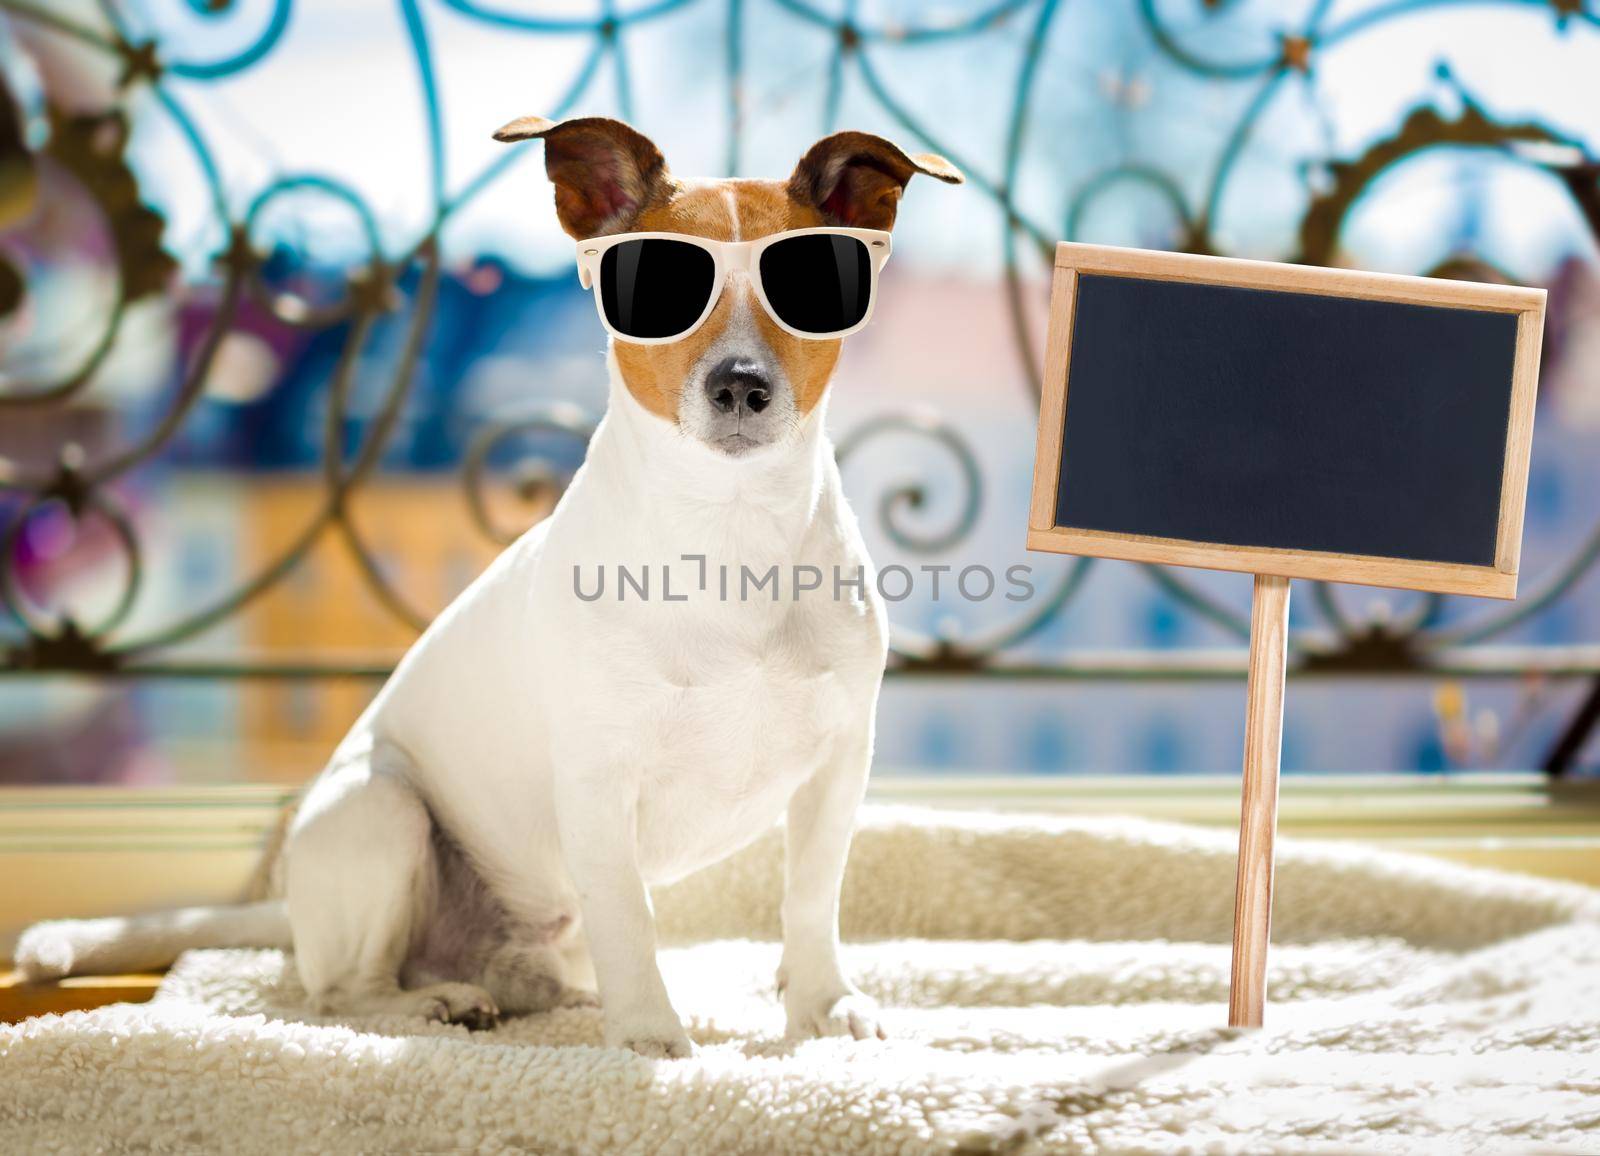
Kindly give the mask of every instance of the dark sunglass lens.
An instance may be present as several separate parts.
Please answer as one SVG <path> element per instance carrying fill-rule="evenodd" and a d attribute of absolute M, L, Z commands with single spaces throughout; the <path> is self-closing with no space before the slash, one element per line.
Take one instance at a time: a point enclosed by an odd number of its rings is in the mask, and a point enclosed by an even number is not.
<path fill-rule="evenodd" d="M 794 330 L 814 334 L 836 333 L 853 327 L 866 316 L 871 294 L 872 264 L 867 245 L 858 238 L 829 234 L 813 234 L 780 240 L 763 250 L 760 260 L 761 285 L 775 314 Z"/>
<path fill-rule="evenodd" d="M 715 265 L 710 253 L 699 246 L 669 239 L 651 238 L 623 242 L 605 250 L 600 264 L 599 289 L 606 320 L 617 333 L 632 338 L 667 338 L 683 334 L 699 319 L 713 290 Z"/>

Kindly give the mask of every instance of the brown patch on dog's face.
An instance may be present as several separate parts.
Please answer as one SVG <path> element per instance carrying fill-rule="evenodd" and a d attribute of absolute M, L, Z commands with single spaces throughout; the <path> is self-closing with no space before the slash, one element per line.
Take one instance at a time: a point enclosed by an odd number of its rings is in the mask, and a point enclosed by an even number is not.
<path fill-rule="evenodd" d="M 577 239 L 623 232 L 668 232 L 723 241 L 750 241 L 782 231 L 833 224 L 889 230 L 905 183 L 918 171 L 951 182 L 962 178 L 947 161 L 930 155 L 909 156 L 887 141 L 862 133 L 838 133 L 813 145 L 787 180 L 680 181 L 672 177 L 654 145 L 627 125 L 598 117 L 557 123 L 524 117 L 495 134 L 499 140 L 545 139 L 547 172 L 556 187 L 557 210 L 564 228 Z M 827 392 L 842 341 L 798 338 L 777 325 L 762 307 L 746 274 L 730 271 L 714 311 L 694 333 L 676 342 L 644 345 L 614 338 L 612 347 L 625 388 L 646 410 L 733 456 L 782 439 L 812 414 Z"/>
<path fill-rule="evenodd" d="M 740 274 L 732 274 L 712 314 L 701 327 L 685 339 L 667 344 L 641 345 L 618 340 L 614 345 L 615 357 L 629 392 L 649 411 L 670 421 L 679 421 L 682 392 L 711 349 L 726 340 L 731 318 L 745 311 L 767 353 L 781 366 L 793 391 L 795 409 L 808 416 L 826 393 L 842 342 L 799 339 L 773 323 Z M 677 233 L 726 241 L 757 239 L 777 232 L 826 224 L 817 209 L 793 200 L 784 181 L 723 180 L 680 185 L 661 202 L 641 214 L 629 231 Z"/>

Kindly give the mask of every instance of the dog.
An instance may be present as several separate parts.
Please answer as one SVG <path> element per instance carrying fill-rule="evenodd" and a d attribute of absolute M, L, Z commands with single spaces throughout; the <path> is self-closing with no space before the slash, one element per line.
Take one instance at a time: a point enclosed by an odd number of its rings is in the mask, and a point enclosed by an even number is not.
<path fill-rule="evenodd" d="M 824 428 L 826 394 L 845 333 L 862 324 L 858 274 L 875 283 L 903 190 L 917 173 L 958 184 L 963 177 L 949 162 L 862 132 L 837 132 L 810 147 L 787 180 L 677 180 L 650 139 L 615 119 L 526 117 L 496 132 L 499 141 L 542 139 L 560 225 L 577 241 L 581 277 L 598 295 L 609 339 L 610 402 L 583 464 L 552 514 L 512 545 L 421 635 L 300 801 L 270 862 L 271 896 L 255 903 L 131 918 L 40 923 L 20 937 L 16 962 L 31 979 L 166 965 L 188 947 L 290 947 L 312 1009 L 327 1014 L 391 1013 L 486 1027 L 502 1015 L 599 1002 L 606 1044 L 660 1059 L 693 1053 L 658 969 L 650 890 L 727 857 L 787 817 L 779 981 L 789 1037 L 883 1037 L 877 1009 L 848 979 L 839 959 L 838 900 L 857 807 L 867 780 L 889 631 Z M 750 597 L 738 585 L 773 568 L 844 576 L 850 596 L 761 588 Z M 671 565 L 676 590 L 639 598 L 638 575 Z M 595 597 L 578 578 L 605 566 L 618 572 L 617 589 Z M 719 290 L 705 303 L 707 271 Z"/>

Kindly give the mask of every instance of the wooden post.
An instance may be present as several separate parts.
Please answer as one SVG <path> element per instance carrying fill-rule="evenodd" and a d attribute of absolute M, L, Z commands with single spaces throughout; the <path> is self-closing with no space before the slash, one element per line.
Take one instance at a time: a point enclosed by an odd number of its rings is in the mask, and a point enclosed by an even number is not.
<path fill-rule="evenodd" d="M 1263 1021 L 1270 928 L 1287 642 L 1290 580 L 1285 577 L 1257 574 L 1254 581 L 1249 652 L 1240 834 L 1237 872 L 1229 1014 L 1230 1027 L 1260 1027 Z"/>

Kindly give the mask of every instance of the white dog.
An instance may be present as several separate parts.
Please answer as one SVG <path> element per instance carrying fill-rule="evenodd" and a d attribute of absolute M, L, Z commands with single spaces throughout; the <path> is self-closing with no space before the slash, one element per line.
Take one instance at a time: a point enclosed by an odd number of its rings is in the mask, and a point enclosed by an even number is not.
<path fill-rule="evenodd" d="M 787 865 L 780 978 L 790 1035 L 881 1035 L 875 1006 L 848 981 L 838 960 L 837 903 L 856 809 L 867 780 L 888 629 L 824 428 L 825 395 L 843 334 L 864 323 L 901 192 L 915 172 L 957 183 L 961 175 L 939 156 L 911 156 L 874 135 L 841 132 L 813 146 L 787 181 L 677 181 L 650 140 L 616 120 L 524 118 L 501 129 L 499 140 L 543 137 L 561 225 L 579 242 L 579 262 L 611 332 L 609 409 L 556 512 L 513 545 L 429 627 L 303 797 L 274 873 L 282 900 L 145 917 L 38 924 L 18 942 L 18 964 L 33 978 L 165 964 L 190 946 L 290 946 L 313 1006 L 332 1013 L 396 1012 L 485 1026 L 499 1015 L 600 999 L 607 1043 L 651 1056 L 685 1056 L 693 1050 L 659 975 L 649 890 L 723 858 L 759 837 L 787 809 Z M 806 229 L 783 248 L 737 244 Z M 624 246 L 621 234 L 651 233 L 667 247 Z M 647 600 L 637 585 L 648 569 L 655 581 Z M 593 596 L 601 574 L 620 580 Z"/>

